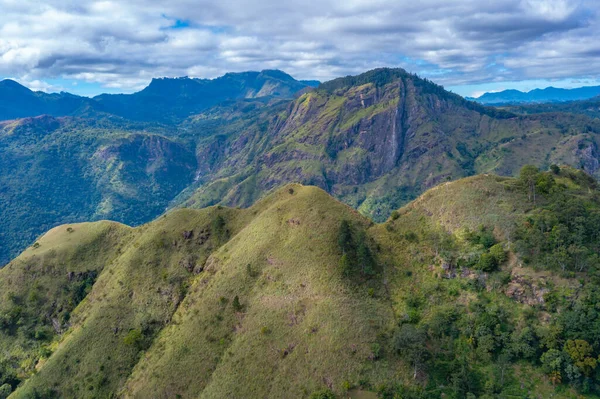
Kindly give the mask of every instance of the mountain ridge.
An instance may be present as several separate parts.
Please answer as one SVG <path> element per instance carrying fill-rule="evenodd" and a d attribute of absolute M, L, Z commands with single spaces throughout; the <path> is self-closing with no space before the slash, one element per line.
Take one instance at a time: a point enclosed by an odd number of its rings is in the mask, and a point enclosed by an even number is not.
<path fill-rule="evenodd" d="M 50 231 L 0 272 L 0 284 L 8 299 L 0 303 L 0 343 L 12 366 L 0 375 L 14 398 L 94 397 L 116 395 L 120 397 L 179 396 L 183 398 L 306 397 L 316 398 L 354 395 L 417 398 L 482 396 L 491 390 L 501 395 L 526 396 L 535 393 L 565 399 L 576 395 L 594 397 L 578 388 L 587 377 L 579 373 L 557 388 L 551 378 L 558 371 L 547 358 L 557 354 L 553 341 L 585 340 L 596 354 L 598 339 L 579 330 L 584 321 L 567 318 L 572 300 L 582 307 L 594 290 L 593 263 L 575 275 L 576 262 L 560 275 L 560 265 L 545 263 L 545 250 L 533 257 L 521 229 L 539 230 L 539 221 L 568 228 L 549 217 L 565 195 L 573 201 L 569 212 L 580 213 L 579 200 L 598 216 L 597 184 L 584 173 L 567 167 L 549 172 L 533 171 L 539 192 L 536 207 L 527 196 L 529 188 L 521 180 L 484 174 L 442 184 L 400 209 L 384 223 L 377 225 L 317 187 L 289 184 L 274 190 L 247 210 L 214 206 L 203 210 L 177 209 L 137 229 L 110 222 L 62 225 Z M 564 351 L 566 365 L 574 365 L 578 358 Z M 500 363 L 500 355 L 515 359 Z M 534 274 L 533 265 L 546 265 Z M 581 259 L 580 253 L 562 260 Z M 584 237 L 594 229 L 586 224 Z M 561 365 L 560 376 L 570 375 Z"/>
<path fill-rule="evenodd" d="M 561 88 L 556 88 L 551 86 L 543 89 L 535 89 L 525 92 L 514 89 L 510 89 L 497 92 L 487 92 L 476 98 L 467 97 L 467 99 L 483 104 L 491 105 L 498 104 L 542 103 L 567 102 L 583 100 L 587 100 L 600 95 L 600 86 L 587 86 L 576 88 L 567 89 Z"/>
<path fill-rule="evenodd" d="M 212 205 L 249 206 L 272 189 L 293 182 L 316 185 L 376 221 L 385 220 L 394 210 L 440 182 L 480 173 L 495 173 L 513 177 L 526 162 L 546 169 L 552 163 L 581 167 L 594 176 L 600 176 L 599 122 L 586 116 L 567 113 L 523 115 L 470 102 L 404 70 L 382 68 L 353 77 L 341 78 L 314 88 L 304 88 L 288 99 L 269 96 L 254 98 L 230 98 L 176 123 L 135 121 L 86 108 L 83 116 L 34 118 L 3 122 L 0 127 L 0 188 L 0 263 L 4 264 L 45 230 L 62 223 L 109 218 L 132 225 L 145 224 L 168 209 L 184 206 L 201 208 Z M 198 83 L 189 79 L 161 81 L 177 91 Z M 248 91 L 236 74 L 232 76 L 235 96 Z M 133 111 L 146 113 L 153 109 L 161 120 L 160 110 L 135 106 Z M 188 112 L 174 104 L 178 112 Z"/>
<path fill-rule="evenodd" d="M 91 112 L 94 117 L 109 114 L 134 120 L 168 122 L 177 121 L 225 100 L 244 98 L 273 97 L 292 98 L 294 93 L 307 87 L 315 87 L 315 81 L 298 81 L 283 71 L 275 70 L 264 70 L 235 73 L 228 73 L 215 79 L 204 79 L 184 77 L 174 78 L 153 78 L 147 87 L 138 92 L 130 94 L 101 94 L 91 98 L 79 96 L 67 92 L 51 93 L 31 90 L 13 80 L 7 79 L 0 81 L 0 120 L 7 120 L 44 114 L 55 116 L 85 116 Z M 140 111 L 149 106 L 150 110 Z"/>

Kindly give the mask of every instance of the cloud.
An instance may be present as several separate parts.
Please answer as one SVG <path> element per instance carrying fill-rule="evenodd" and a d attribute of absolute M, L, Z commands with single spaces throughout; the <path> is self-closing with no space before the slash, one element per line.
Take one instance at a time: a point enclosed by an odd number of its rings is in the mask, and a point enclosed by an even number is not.
<path fill-rule="evenodd" d="M 508 0 L 489 2 L 477 0 L 311 0 L 286 2 L 278 0 L 230 0 L 218 2 L 205 0 L 174 0 L 167 2 L 155 0 L 99 1 L 50 0 L 44 2 L 29 0 L 0 0 L 0 76 L 15 76 L 22 81 L 42 81 L 46 79 L 76 79 L 109 87 L 129 90 L 141 88 L 156 76 L 188 76 L 214 77 L 229 71 L 256 70 L 267 68 L 280 68 L 299 78 L 314 78 L 324 80 L 381 66 L 401 66 L 449 86 L 530 79 L 598 78 L 600 68 L 600 28 L 597 3 L 591 0 Z"/>

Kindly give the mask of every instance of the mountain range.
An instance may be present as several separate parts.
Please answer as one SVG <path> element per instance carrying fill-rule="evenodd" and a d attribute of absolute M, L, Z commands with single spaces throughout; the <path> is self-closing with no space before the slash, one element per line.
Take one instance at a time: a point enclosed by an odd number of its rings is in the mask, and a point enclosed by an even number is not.
<path fill-rule="evenodd" d="M 103 95 L 93 98 L 33 92 L 9 80 L 0 83 L 0 142 L 0 263 L 7 263 L 0 271 L 0 398 L 311 398 L 497 399 L 511 397 L 597 398 L 600 391 L 599 241 L 600 221 L 600 121 L 595 115 L 595 100 L 565 104 L 488 107 L 463 98 L 402 69 L 382 68 L 322 83 L 298 81 L 280 71 L 238 73 L 211 80 L 183 78 L 153 80 L 145 90 L 129 95 Z"/>
<path fill-rule="evenodd" d="M 260 72 L 229 73 L 216 79 L 178 78 L 165 78 L 155 79 L 142 91 L 131 94 L 102 94 L 90 99 L 64 92 L 51 94 L 32 91 L 14 81 L 7 79 L 0 82 L 0 120 L 4 120 L 38 116 L 44 114 L 52 116 L 66 116 L 95 117 L 107 114 L 114 115 L 137 121 L 151 121 L 170 122 L 179 121 L 226 100 L 263 97 L 279 97 L 288 98 L 301 89 L 319 85 L 318 81 L 298 81 L 280 70 L 264 70 Z"/>
<path fill-rule="evenodd" d="M 0 225 L 0 260 L 3 264 L 32 242 L 41 233 L 61 223 L 109 219 L 132 225 L 144 224 L 168 209 L 184 206 L 200 208 L 211 205 L 248 206 L 272 190 L 290 182 L 316 185 L 377 221 L 385 220 L 391 212 L 440 182 L 480 173 L 514 175 L 525 162 L 545 167 L 553 163 L 582 167 L 592 175 L 599 174 L 598 150 L 599 120 L 571 113 L 519 115 L 470 102 L 402 69 L 378 69 L 353 77 L 340 78 L 311 88 L 275 71 L 230 75 L 214 80 L 214 87 L 236 87 L 230 100 L 196 98 L 189 106 L 204 110 L 184 119 L 181 106 L 191 96 L 189 88 L 209 83 L 186 78 L 156 80 L 140 93 L 116 96 L 117 101 L 134 105 L 155 101 L 158 105 L 123 108 L 121 114 L 134 115 L 129 119 L 92 106 L 68 116 L 44 115 L 0 122 Z M 272 75 L 290 86 L 269 92 L 259 76 Z M 7 99 L 13 91 L 47 99 L 68 95 L 40 95 L 5 82 L 12 91 L 0 96 Z M 155 109 L 147 119 L 140 112 Z M 258 86 L 267 96 L 256 97 Z M 161 106 L 168 117 L 161 116 Z"/>
<path fill-rule="evenodd" d="M 588 86 L 584 87 L 568 89 L 549 87 L 542 89 L 536 89 L 526 92 L 512 89 L 495 92 L 488 92 L 476 98 L 467 98 L 470 100 L 478 102 L 482 104 L 494 104 L 492 105 L 507 104 L 540 103 L 567 102 L 581 100 L 586 100 L 595 97 L 600 96 L 600 86 Z"/>

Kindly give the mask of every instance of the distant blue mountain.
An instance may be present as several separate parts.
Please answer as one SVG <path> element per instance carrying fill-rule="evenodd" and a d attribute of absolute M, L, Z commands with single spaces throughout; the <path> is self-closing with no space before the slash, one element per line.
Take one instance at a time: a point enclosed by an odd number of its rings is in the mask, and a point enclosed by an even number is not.
<path fill-rule="evenodd" d="M 55 93 L 34 92 L 14 81 L 7 79 L 0 82 L 0 120 L 5 120 L 42 115 L 61 116 L 80 116 L 103 113 L 120 116 L 131 120 L 171 122 L 184 119 L 189 116 L 204 110 L 223 101 L 250 98 L 274 97 L 279 98 L 291 98 L 299 91 L 308 87 L 318 87 L 319 81 L 299 81 L 281 70 L 264 70 L 260 72 L 229 73 L 215 79 L 177 78 L 163 78 L 153 79 L 149 85 L 139 92 L 131 94 L 102 94 L 91 99 L 63 92 Z"/>
<path fill-rule="evenodd" d="M 500 92 L 490 93 L 486 93 L 477 98 L 467 98 L 483 104 L 505 104 L 536 103 L 565 102 L 571 101 L 584 100 L 592 98 L 600 95 L 600 86 L 583 87 L 570 89 L 566 89 L 550 87 L 543 89 L 536 89 L 528 92 L 524 92 L 517 90 L 505 90 Z"/>

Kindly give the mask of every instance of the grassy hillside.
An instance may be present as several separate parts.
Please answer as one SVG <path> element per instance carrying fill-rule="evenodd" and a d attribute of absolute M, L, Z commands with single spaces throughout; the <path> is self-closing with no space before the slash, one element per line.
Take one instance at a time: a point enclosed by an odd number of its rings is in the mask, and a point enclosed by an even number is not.
<path fill-rule="evenodd" d="M 596 235 L 600 205 L 596 183 L 582 172 L 564 167 L 545 173 L 526 167 L 520 179 L 483 175 L 442 184 L 395 212 L 386 223 L 376 224 L 317 188 L 292 184 L 275 191 L 248 209 L 215 208 L 175 210 L 149 224 L 134 229 L 108 222 L 62 226 L 52 230 L 0 272 L 0 285 L 8 297 L 2 304 L 1 344 L 8 355 L 2 359 L 0 393 L 15 390 L 11 398 L 50 397 L 180 397 L 184 398 L 307 397 L 497 398 L 534 396 L 564 398 L 597 397 L 596 358 L 600 349 L 595 308 L 599 242 Z M 559 263 L 548 262 L 548 256 L 561 259 Z"/>

